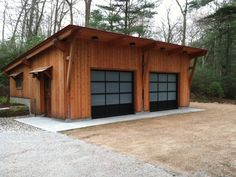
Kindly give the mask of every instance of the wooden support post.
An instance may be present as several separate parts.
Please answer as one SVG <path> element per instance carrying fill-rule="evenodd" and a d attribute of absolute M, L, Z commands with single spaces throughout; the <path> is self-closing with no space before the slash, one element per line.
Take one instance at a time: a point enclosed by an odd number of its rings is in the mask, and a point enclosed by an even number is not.
<path fill-rule="evenodd" d="M 76 30 L 73 30 L 70 35 L 71 35 L 70 38 L 70 46 L 69 52 L 66 46 L 65 49 L 64 55 L 65 63 L 65 67 L 67 64 L 66 72 L 66 76 L 65 74 L 66 79 L 66 83 L 65 88 L 66 86 L 65 93 L 66 97 L 65 100 L 65 104 L 67 108 L 67 116 L 66 114 L 67 119 L 70 119 L 71 117 L 71 99 L 70 86 L 72 74 L 72 71 L 73 63 L 75 59 L 76 50 L 77 48 L 76 44 L 78 37 L 79 39 L 80 31 Z M 67 56 L 67 55 L 68 51 L 69 53 L 69 56 Z M 68 65 L 67 63 L 68 61 Z"/>
<path fill-rule="evenodd" d="M 76 50 L 76 38 L 73 38 L 72 42 L 71 43 L 69 58 L 69 62 L 67 72 L 67 80 L 66 84 L 67 82 L 66 86 L 68 92 L 70 88 L 71 77 L 72 73 L 72 67 L 75 56 Z"/>
<path fill-rule="evenodd" d="M 193 76 L 196 66 L 197 62 L 197 58 L 194 58 L 193 65 L 191 68 L 189 79 L 189 87 L 191 84 Z"/>
<path fill-rule="evenodd" d="M 149 65 L 150 61 L 149 63 L 150 50 L 145 50 L 147 51 L 143 52 L 142 69 L 142 83 L 143 87 L 142 92 L 143 110 L 143 111 L 147 111 L 145 109 L 145 89 L 147 86 L 147 82 L 148 82 L 146 78 L 147 78 L 149 69 Z"/>

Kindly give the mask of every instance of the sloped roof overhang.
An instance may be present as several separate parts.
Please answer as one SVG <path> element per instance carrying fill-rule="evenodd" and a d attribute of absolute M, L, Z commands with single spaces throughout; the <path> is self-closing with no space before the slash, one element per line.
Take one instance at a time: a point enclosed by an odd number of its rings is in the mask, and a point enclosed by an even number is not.
<path fill-rule="evenodd" d="M 3 68 L 4 73 L 8 72 L 15 67 L 21 64 L 25 61 L 30 59 L 34 56 L 42 52 L 52 46 L 55 45 L 55 41 L 59 41 L 67 38 L 70 36 L 81 38 L 81 39 L 96 40 L 110 44 L 114 45 L 131 46 L 135 47 L 140 48 L 144 51 L 151 49 L 153 50 L 157 49 L 158 50 L 164 50 L 170 55 L 174 53 L 179 52 L 186 53 L 190 59 L 206 55 L 207 50 L 203 49 L 180 45 L 169 43 L 158 41 L 151 39 L 142 38 L 111 32 L 84 27 L 73 25 L 68 25 L 68 26 L 59 31 L 42 42 L 26 52 L 21 55 L 15 59 L 10 63 Z"/>

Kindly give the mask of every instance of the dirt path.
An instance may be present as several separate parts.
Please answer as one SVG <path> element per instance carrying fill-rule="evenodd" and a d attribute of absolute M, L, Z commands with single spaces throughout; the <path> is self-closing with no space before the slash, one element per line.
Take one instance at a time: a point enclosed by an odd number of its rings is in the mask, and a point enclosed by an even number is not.
<path fill-rule="evenodd" d="M 189 175 L 206 174 L 210 176 L 235 176 L 236 172 L 236 105 L 211 103 L 192 103 L 191 106 L 194 107 L 206 109 L 204 112 L 192 113 L 170 116 L 154 119 L 134 121 L 100 126 L 81 129 L 66 132 L 68 135 L 103 146 L 110 149 L 128 154 L 142 160 L 156 165 L 160 165 L 179 172 L 186 173 Z"/>

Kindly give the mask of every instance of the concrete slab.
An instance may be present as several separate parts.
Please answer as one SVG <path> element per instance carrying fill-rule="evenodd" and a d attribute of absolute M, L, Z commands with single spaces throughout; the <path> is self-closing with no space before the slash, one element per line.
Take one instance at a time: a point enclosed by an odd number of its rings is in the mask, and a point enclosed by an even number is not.
<path fill-rule="evenodd" d="M 129 115 L 111 117 L 96 119 L 79 120 L 71 121 L 65 121 L 53 118 L 43 117 L 34 117 L 24 118 L 14 119 L 17 121 L 42 129 L 47 131 L 54 132 L 69 130 L 73 129 L 82 128 L 93 126 L 101 125 L 119 122 L 129 121 L 143 119 L 154 118 L 158 117 L 171 115 L 178 114 L 188 113 L 204 111 L 204 109 L 191 108 L 187 107 L 189 108 L 183 108 L 172 110 L 165 111 L 151 112 L 146 112 Z"/>

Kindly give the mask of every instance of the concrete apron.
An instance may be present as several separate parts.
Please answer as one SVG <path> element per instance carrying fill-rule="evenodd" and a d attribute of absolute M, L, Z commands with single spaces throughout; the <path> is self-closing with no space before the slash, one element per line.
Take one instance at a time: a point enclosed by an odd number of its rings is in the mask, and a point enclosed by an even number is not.
<path fill-rule="evenodd" d="M 187 107 L 186 108 L 182 108 L 178 109 L 165 111 L 151 112 L 144 112 L 135 114 L 120 116 L 109 117 L 96 119 L 77 120 L 71 121 L 67 121 L 53 118 L 43 117 L 32 117 L 15 119 L 16 121 L 30 125 L 47 131 L 54 132 L 64 131 L 74 129 L 82 128 L 100 125 L 122 122 L 136 120 L 154 118 L 171 115 L 189 113 L 204 111 L 204 109 L 191 108 Z"/>

